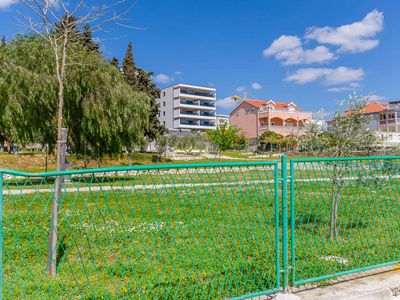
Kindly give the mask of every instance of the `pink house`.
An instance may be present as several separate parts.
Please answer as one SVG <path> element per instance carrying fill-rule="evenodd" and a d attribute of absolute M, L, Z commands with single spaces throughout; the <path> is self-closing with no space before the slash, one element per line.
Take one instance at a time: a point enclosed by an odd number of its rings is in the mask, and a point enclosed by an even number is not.
<path fill-rule="evenodd" d="M 241 133 L 248 138 L 252 138 L 259 137 L 265 131 L 269 130 L 277 133 L 283 136 L 288 136 L 292 135 L 297 136 L 303 134 L 305 128 L 305 124 L 312 121 L 312 113 L 303 111 L 292 102 L 287 103 L 283 102 L 277 102 L 270 100 L 259 100 L 245 99 L 232 110 L 230 114 L 230 120 L 231 124 L 239 128 Z"/>

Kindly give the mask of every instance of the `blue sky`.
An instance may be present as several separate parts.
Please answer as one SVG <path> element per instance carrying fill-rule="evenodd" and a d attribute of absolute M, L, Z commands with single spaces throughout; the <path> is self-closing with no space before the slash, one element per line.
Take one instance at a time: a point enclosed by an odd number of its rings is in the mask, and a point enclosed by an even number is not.
<path fill-rule="evenodd" d="M 377 1 L 355 0 L 270 1 L 206 0 L 139 0 L 130 14 L 130 24 L 144 29 L 138 30 L 119 28 L 116 33 L 101 34 L 103 50 L 107 56 L 116 56 L 122 60 L 129 40 L 133 42 L 135 59 L 138 65 L 156 74 L 155 79 L 160 87 L 178 83 L 185 83 L 212 86 L 217 89 L 219 111 L 227 113 L 234 104 L 229 97 L 247 90 L 250 98 L 271 99 L 278 101 L 293 101 L 304 110 L 317 111 L 322 108 L 328 113 L 334 111 L 341 100 L 354 91 L 360 94 L 372 94 L 372 99 L 381 101 L 399 99 L 398 84 L 400 76 L 400 19 L 398 15 L 400 8 L 400 0 Z M 0 0 L 0 34 L 5 34 L 8 39 L 21 30 L 16 21 L 16 10 L 23 9 L 21 4 L 12 4 L 10 0 Z"/>

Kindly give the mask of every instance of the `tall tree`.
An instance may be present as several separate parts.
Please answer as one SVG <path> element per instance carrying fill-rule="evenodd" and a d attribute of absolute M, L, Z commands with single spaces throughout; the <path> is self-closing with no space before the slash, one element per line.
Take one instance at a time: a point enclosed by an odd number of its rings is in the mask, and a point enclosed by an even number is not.
<path fill-rule="evenodd" d="M 92 24 L 92 28 L 103 29 L 110 23 L 121 24 L 124 15 L 128 13 L 129 8 L 126 9 L 126 1 L 113 0 L 104 5 L 92 6 L 88 0 L 82 0 L 75 3 L 65 0 L 58 0 L 56 5 L 55 1 L 41 0 L 20 0 L 32 14 L 22 15 L 25 20 L 28 27 L 34 32 L 39 34 L 48 44 L 52 50 L 53 56 L 53 63 L 52 67 L 55 73 L 58 86 L 57 93 L 57 162 L 57 170 L 62 170 L 64 166 L 62 150 L 63 146 L 62 142 L 64 121 L 63 120 L 66 80 L 68 73 L 67 59 L 75 54 L 68 51 L 68 45 L 77 38 L 75 31 L 86 24 Z M 48 273 L 55 278 L 56 272 L 56 261 L 57 257 L 56 246 L 57 238 L 56 234 L 58 215 L 58 203 L 60 199 L 61 191 L 62 177 L 58 177 L 55 186 L 55 196 L 52 203 L 51 229 L 49 237 L 48 262 Z M 65 16 L 60 18 L 60 13 Z M 91 9 L 87 10 L 90 5 Z"/>
<path fill-rule="evenodd" d="M 136 72 L 136 68 L 133 56 L 132 48 L 132 44 L 131 41 L 128 45 L 125 56 L 123 60 L 122 69 L 123 75 L 126 81 L 133 89 L 137 89 L 137 81 L 136 76 L 137 78 Z"/>
<path fill-rule="evenodd" d="M 119 62 L 118 58 L 114 57 L 113 57 L 110 62 L 110 64 L 114 66 L 119 69 Z"/>
<path fill-rule="evenodd" d="M 149 96 L 150 100 L 149 104 L 151 108 L 149 117 L 148 126 L 145 131 L 145 136 L 149 141 L 153 141 L 157 136 L 164 135 L 167 131 L 165 127 L 160 124 L 158 117 L 159 110 L 159 106 L 155 100 L 160 97 L 160 89 L 153 83 L 151 79 L 153 72 L 147 72 L 141 68 L 137 68 L 137 73 L 136 85 L 138 90 L 145 93 Z"/>
<path fill-rule="evenodd" d="M 158 117 L 159 110 L 159 106 L 156 102 L 156 99 L 160 97 L 160 89 L 152 82 L 151 78 L 153 74 L 152 72 L 147 72 L 140 68 L 136 67 L 133 55 L 132 47 L 132 43 L 129 43 L 127 49 L 126 54 L 123 61 L 122 70 L 124 77 L 126 81 L 134 90 L 143 92 L 147 94 L 150 98 L 149 103 L 151 110 L 149 117 L 148 123 L 148 127 L 145 132 L 145 137 L 150 141 L 156 140 L 156 137 L 164 135 L 167 131 L 165 127 L 160 124 Z"/>
<path fill-rule="evenodd" d="M 83 44 L 89 51 L 93 51 L 98 52 L 100 48 L 99 44 L 95 43 L 93 39 L 93 34 L 89 24 L 85 24 L 85 25 L 83 28 L 82 34 L 82 38 L 81 39 Z"/>
<path fill-rule="evenodd" d="M 6 47 L 7 43 L 6 45 L 6 38 L 3 34 L 3 36 L 1 40 L 1 47 L 4 47 L 2 48 Z"/>

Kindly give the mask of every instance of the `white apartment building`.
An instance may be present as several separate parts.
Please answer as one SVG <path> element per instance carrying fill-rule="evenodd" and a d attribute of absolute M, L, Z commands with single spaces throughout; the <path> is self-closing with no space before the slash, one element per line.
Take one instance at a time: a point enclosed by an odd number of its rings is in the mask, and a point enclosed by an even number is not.
<path fill-rule="evenodd" d="M 160 123 L 166 127 L 171 133 L 175 132 L 214 129 L 216 128 L 216 89 L 207 87 L 183 84 L 178 84 L 161 90 L 160 97 L 156 100 L 159 105 L 159 117 Z"/>

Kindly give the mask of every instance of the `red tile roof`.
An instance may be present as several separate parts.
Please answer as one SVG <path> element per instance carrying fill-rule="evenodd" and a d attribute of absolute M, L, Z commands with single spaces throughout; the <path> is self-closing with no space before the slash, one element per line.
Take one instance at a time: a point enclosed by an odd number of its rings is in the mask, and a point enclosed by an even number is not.
<path fill-rule="evenodd" d="M 266 106 L 269 102 L 273 102 L 276 109 L 287 109 L 292 102 L 278 102 L 271 100 L 263 100 L 249 99 L 245 99 L 244 101 L 257 107 L 259 107 Z M 298 110 L 299 110 L 296 105 L 294 105 L 297 111 Z"/>
<path fill-rule="evenodd" d="M 383 112 L 384 110 L 388 108 L 388 103 L 382 102 L 370 102 L 366 104 L 362 110 L 365 114 L 370 114 L 379 112 Z M 345 112 L 346 114 L 350 112 L 352 110 L 346 110 Z"/>

